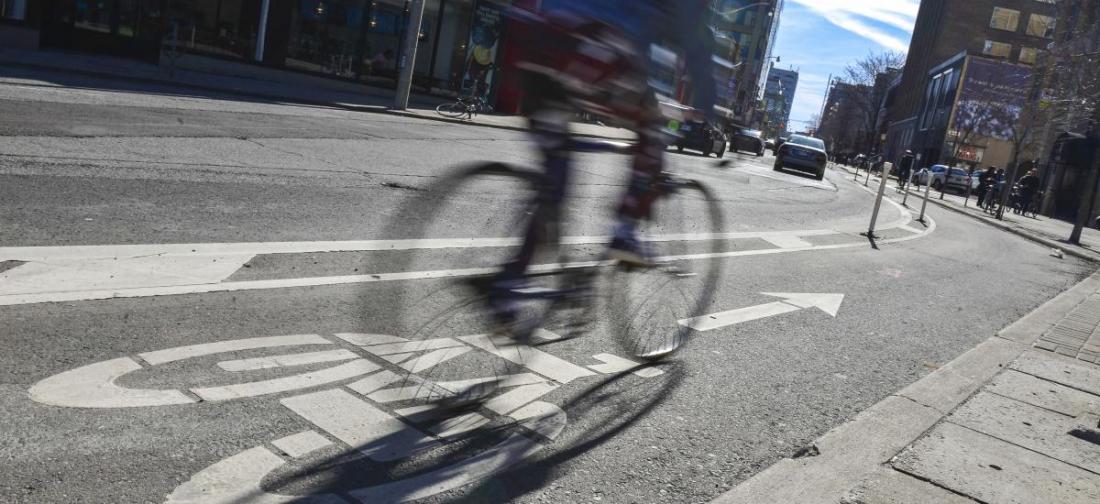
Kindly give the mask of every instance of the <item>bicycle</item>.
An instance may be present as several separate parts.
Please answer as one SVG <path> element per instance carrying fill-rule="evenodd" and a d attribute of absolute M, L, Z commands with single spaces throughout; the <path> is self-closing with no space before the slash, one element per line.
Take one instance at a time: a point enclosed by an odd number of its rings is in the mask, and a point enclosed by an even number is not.
<path fill-rule="evenodd" d="M 446 117 L 459 118 L 466 116 L 466 119 L 471 119 L 476 115 L 480 113 L 491 113 L 493 109 L 481 96 L 470 96 L 468 97 L 460 97 L 454 102 L 441 104 L 436 107 L 437 113 Z"/>
<path fill-rule="evenodd" d="M 672 355 L 688 341 L 692 330 L 679 322 L 703 314 L 713 300 L 721 274 L 723 216 L 717 200 L 703 183 L 663 172 L 655 182 L 659 194 L 653 217 L 639 226 L 659 264 L 651 268 L 630 268 L 608 260 L 604 252 L 610 236 L 560 236 L 567 216 L 550 214 L 538 202 L 544 177 L 540 172 L 503 163 L 489 162 L 462 168 L 436 182 L 419 197 L 408 200 L 387 232 L 425 240 L 427 246 L 387 259 L 390 270 L 408 272 L 406 278 L 453 279 L 442 287 L 407 282 L 394 294 L 390 313 L 400 331 L 415 340 L 445 337 L 455 334 L 487 334 L 497 330 L 485 308 L 489 282 L 509 257 L 508 249 L 521 244 L 515 232 L 532 219 L 544 235 L 544 244 L 529 270 L 530 286 L 522 291 L 522 311 L 533 339 L 545 342 L 573 338 L 591 331 L 596 322 L 608 322 L 620 346 L 632 357 L 652 363 Z M 608 304 L 614 313 L 598 320 L 593 314 L 604 297 L 600 292 L 608 292 Z M 440 270 L 443 250 L 462 255 L 446 262 L 463 265 L 458 270 Z M 598 214 L 592 200 L 579 198 L 577 216 Z M 445 217 L 462 216 L 461 222 L 475 228 L 482 238 L 467 238 L 470 230 Z M 573 224 L 594 230 L 610 228 L 589 218 Z M 594 148 L 578 144 L 576 151 L 613 150 L 612 146 Z"/>

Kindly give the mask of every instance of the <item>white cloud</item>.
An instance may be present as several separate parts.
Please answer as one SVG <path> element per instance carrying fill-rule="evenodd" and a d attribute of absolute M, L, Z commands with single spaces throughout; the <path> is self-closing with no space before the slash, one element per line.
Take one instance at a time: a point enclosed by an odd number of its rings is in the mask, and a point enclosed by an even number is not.
<path fill-rule="evenodd" d="M 791 0 L 796 3 L 819 14 L 831 23 L 845 30 L 870 40 L 888 49 L 899 51 L 906 51 L 909 45 L 907 40 L 880 26 L 885 25 L 893 29 L 911 33 L 920 5 L 920 0 Z"/>

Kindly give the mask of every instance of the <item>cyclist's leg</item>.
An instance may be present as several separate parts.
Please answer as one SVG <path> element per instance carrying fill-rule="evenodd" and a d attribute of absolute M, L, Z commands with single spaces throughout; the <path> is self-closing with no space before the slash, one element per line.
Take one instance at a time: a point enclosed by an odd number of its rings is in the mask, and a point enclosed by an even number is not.
<path fill-rule="evenodd" d="M 664 134 L 661 130 L 660 112 L 655 96 L 651 89 L 645 96 L 640 106 L 633 128 L 638 137 L 638 142 L 634 149 L 630 182 L 618 211 L 618 222 L 611 247 L 611 258 L 640 265 L 650 264 L 651 260 L 644 251 L 635 233 L 636 222 L 649 218 L 653 203 L 659 195 L 658 178 L 663 169 L 665 148 Z"/>
<path fill-rule="evenodd" d="M 545 173 L 544 187 L 540 188 L 535 210 L 527 224 L 524 239 L 516 256 L 505 265 L 497 283 L 505 289 L 521 287 L 527 269 L 539 248 L 546 243 L 548 230 L 557 225 L 563 201 L 566 196 L 571 170 L 570 140 L 568 134 L 569 122 L 572 112 L 565 91 L 558 85 L 543 78 L 530 78 L 523 111 L 528 118 L 532 135 L 541 154 Z"/>

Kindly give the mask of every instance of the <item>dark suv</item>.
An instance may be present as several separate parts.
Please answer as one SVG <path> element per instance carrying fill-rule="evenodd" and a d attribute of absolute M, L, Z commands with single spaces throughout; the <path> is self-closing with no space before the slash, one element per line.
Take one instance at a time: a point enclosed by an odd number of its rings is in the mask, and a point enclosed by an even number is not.
<path fill-rule="evenodd" d="M 763 156 L 765 149 L 765 142 L 761 131 L 744 128 L 738 128 L 735 132 L 730 140 L 730 151 L 746 151 L 754 153 L 757 156 Z"/>
<path fill-rule="evenodd" d="M 721 159 L 726 150 L 726 136 L 710 122 L 704 121 L 686 121 L 680 127 L 680 137 L 675 144 L 676 149 L 681 152 L 685 149 L 700 151 L 705 157 L 713 153 Z"/>

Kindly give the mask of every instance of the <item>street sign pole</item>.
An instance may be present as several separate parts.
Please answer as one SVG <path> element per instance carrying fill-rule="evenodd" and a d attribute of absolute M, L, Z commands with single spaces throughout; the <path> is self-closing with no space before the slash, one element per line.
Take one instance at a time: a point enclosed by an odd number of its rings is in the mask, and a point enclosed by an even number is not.
<path fill-rule="evenodd" d="M 424 12 L 425 0 L 411 0 L 409 16 L 402 53 L 398 59 L 399 75 L 393 110 L 407 110 L 414 70 L 418 43 Z"/>

